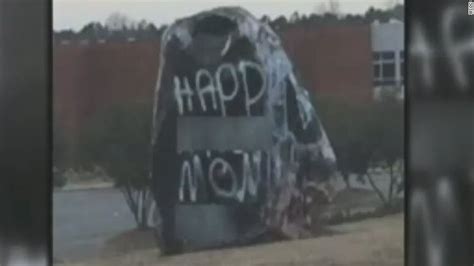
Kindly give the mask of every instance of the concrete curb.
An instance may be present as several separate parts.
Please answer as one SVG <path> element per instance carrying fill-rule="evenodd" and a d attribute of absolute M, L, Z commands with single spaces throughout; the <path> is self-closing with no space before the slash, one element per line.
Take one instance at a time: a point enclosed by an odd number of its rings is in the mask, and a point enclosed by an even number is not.
<path fill-rule="evenodd" d="M 80 191 L 89 190 L 102 189 L 115 188 L 114 183 L 98 183 L 100 184 L 96 184 L 76 185 L 66 185 L 65 187 L 59 188 L 54 188 L 54 192 L 65 192 Z"/>

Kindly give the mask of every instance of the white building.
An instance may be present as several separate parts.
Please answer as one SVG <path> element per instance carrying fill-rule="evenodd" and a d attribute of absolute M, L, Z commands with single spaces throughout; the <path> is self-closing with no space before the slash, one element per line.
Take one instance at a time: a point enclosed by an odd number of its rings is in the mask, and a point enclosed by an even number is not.
<path fill-rule="evenodd" d="M 379 98 L 381 94 L 385 92 L 389 93 L 391 92 L 396 93 L 398 98 L 403 99 L 404 97 L 404 71 L 405 65 L 404 46 L 404 23 L 398 20 L 392 20 L 387 23 L 380 23 L 377 21 L 371 25 L 371 40 L 373 55 L 374 87 L 374 97 Z"/>

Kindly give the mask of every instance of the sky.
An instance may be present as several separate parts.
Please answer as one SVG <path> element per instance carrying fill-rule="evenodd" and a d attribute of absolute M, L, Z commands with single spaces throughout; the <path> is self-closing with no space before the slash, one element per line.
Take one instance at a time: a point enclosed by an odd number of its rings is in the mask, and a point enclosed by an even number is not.
<path fill-rule="evenodd" d="M 220 6 L 240 6 L 246 9 L 259 18 L 266 14 L 273 19 L 284 14 L 287 18 L 296 10 L 299 14 L 317 13 L 323 4 L 327 6 L 328 0 L 217 0 L 53 0 L 53 26 L 54 30 L 58 30 L 69 29 L 78 30 L 88 23 L 92 21 L 104 22 L 108 16 L 112 13 L 118 12 L 126 15 L 134 20 L 140 20 L 144 19 L 155 24 L 158 27 L 164 24 L 169 24 L 178 18 L 188 16 L 198 12 Z M 396 3 L 402 2 L 404 0 L 336 0 L 339 4 L 341 13 L 363 13 L 371 6 L 378 8 L 385 8 Z"/>

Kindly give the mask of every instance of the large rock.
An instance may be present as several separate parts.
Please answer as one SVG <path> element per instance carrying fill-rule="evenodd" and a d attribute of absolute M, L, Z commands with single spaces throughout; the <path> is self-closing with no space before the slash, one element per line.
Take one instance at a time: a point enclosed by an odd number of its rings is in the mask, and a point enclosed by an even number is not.
<path fill-rule="evenodd" d="M 209 242 L 231 242 L 255 229 L 256 224 L 298 236 L 285 229 L 304 214 L 303 191 L 310 183 L 319 186 L 328 180 L 335 166 L 335 156 L 307 92 L 298 81 L 291 63 L 282 47 L 280 39 L 268 25 L 262 23 L 244 9 L 226 7 L 203 12 L 177 21 L 169 27 L 163 35 L 158 78 L 154 102 L 153 125 L 153 164 L 152 177 L 155 196 L 165 223 L 164 234 L 165 242 L 182 243 L 192 243 L 193 248 L 199 245 L 202 234 L 193 235 L 191 231 L 206 231 L 205 224 L 191 230 L 185 225 L 196 226 L 196 221 L 185 222 L 196 217 L 213 217 L 213 227 L 230 228 L 221 231 L 232 232 L 223 237 L 224 233 L 202 240 L 203 246 L 212 246 Z M 189 209 L 190 204 L 200 204 L 191 216 L 183 215 L 183 209 Z M 214 212 L 216 205 L 228 210 Z M 222 227 L 214 223 L 226 223 Z M 221 213 L 222 219 L 217 218 Z"/>

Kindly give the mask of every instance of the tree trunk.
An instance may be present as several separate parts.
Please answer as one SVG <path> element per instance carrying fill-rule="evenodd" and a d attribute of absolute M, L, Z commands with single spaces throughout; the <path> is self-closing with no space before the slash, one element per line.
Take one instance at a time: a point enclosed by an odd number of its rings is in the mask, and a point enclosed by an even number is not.
<path fill-rule="evenodd" d="M 130 186 L 126 185 L 121 187 L 122 194 L 123 194 L 127 204 L 134 217 L 135 222 L 138 223 L 137 210 L 136 206 L 136 202 L 133 197 L 133 192 Z"/>
<path fill-rule="evenodd" d="M 136 189 L 128 185 L 124 185 L 121 189 L 127 204 L 129 208 L 132 213 L 138 229 L 142 229 L 141 230 L 149 228 L 151 226 L 149 222 L 149 215 L 153 215 L 153 212 L 149 209 L 153 207 L 153 199 L 150 195 L 149 188 L 144 188 Z"/>
<path fill-rule="evenodd" d="M 346 185 L 346 188 L 351 189 L 350 181 L 349 178 L 349 174 L 345 173 L 341 173 L 344 181 Z"/>
<path fill-rule="evenodd" d="M 393 164 L 390 164 L 389 167 L 390 170 L 389 174 L 390 182 L 388 188 L 388 200 L 387 200 L 389 205 L 393 204 L 392 203 L 393 193 L 393 187 L 395 183 L 393 173 Z"/>
<path fill-rule="evenodd" d="M 144 218 L 143 220 L 144 212 L 143 210 L 144 206 L 144 192 L 142 189 L 138 189 L 140 190 L 137 190 L 137 195 L 138 193 L 137 200 L 138 210 L 137 217 L 139 217 L 138 224 L 138 229 L 142 230 L 146 228 L 146 224 L 144 224 Z"/>
<path fill-rule="evenodd" d="M 370 174 L 367 173 L 366 176 L 371 186 L 382 201 L 385 206 L 387 206 L 388 205 L 387 200 L 380 189 L 381 188 L 378 188 L 370 175 Z"/>
<path fill-rule="evenodd" d="M 145 188 L 140 190 L 140 213 L 139 217 L 140 217 L 139 225 L 139 229 L 145 229 L 150 228 L 153 224 L 149 223 L 150 219 L 149 215 L 153 215 L 152 214 L 150 210 L 153 206 L 152 202 L 153 202 L 149 189 Z"/>

